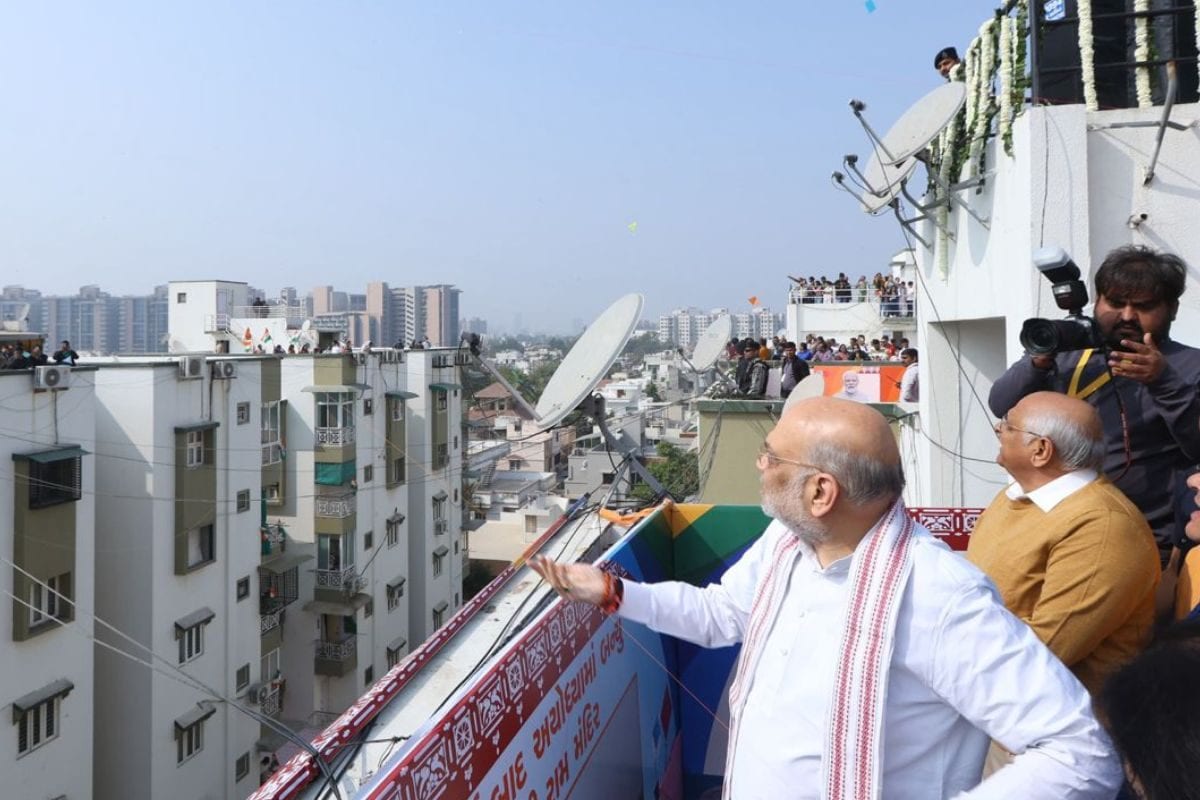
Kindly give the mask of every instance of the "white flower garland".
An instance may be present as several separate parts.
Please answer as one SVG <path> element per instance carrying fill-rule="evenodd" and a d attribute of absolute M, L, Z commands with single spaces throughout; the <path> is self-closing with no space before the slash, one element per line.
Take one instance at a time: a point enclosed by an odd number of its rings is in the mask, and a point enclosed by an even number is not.
<path fill-rule="evenodd" d="M 1140 62 L 1150 61 L 1150 25 L 1149 18 L 1144 14 L 1150 10 L 1150 0 L 1135 0 L 1134 10 L 1138 15 L 1135 22 L 1135 61 Z M 1140 63 L 1136 68 L 1136 88 L 1138 107 L 1143 108 L 1149 107 L 1153 104 L 1150 67 Z"/>
<path fill-rule="evenodd" d="M 965 65 L 965 81 L 967 92 L 965 104 L 965 129 L 968 133 L 973 130 L 979 101 L 978 94 L 978 88 L 976 76 L 978 71 L 978 59 L 976 55 L 977 41 L 973 41 L 968 47 Z"/>
<path fill-rule="evenodd" d="M 1098 101 L 1095 82 L 1094 57 L 1093 24 L 1090 0 L 1078 0 L 1077 6 L 1078 20 L 1078 31 L 1084 99 L 1087 110 L 1094 111 L 1098 109 Z"/>
<path fill-rule="evenodd" d="M 1011 132 L 1013 122 L 1012 107 L 1012 98 L 1016 57 L 1014 45 L 1016 25 L 1016 20 L 1009 15 L 1000 20 L 1000 87 L 998 131 L 1001 138 L 1006 141 Z"/>
<path fill-rule="evenodd" d="M 969 131 L 971 140 L 972 174 L 978 173 L 979 160 L 975 157 L 985 146 L 989 127 L 991 106 L 994 99 L 992 88 L 996 64 L 995 60 L 996 50 L 993 30 L 996 20 L 992 17 L 981 26 L 979 34 L 979 65 L 976 71 L 978 106 L 976 110 L 974 129 Z"/>

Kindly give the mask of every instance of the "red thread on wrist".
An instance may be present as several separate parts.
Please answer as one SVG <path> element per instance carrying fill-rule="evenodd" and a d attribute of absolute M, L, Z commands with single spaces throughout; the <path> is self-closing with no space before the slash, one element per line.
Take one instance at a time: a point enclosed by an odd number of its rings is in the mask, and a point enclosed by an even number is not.
<path fill-rule="evenodd" d="M 610 615 L 616 613 L 619 609 L 623 601 L 624 588 L 622 580 L 608 572 L 604 573 L 605 581 L 605 594 L 599 606 L 602 612 Z"/>

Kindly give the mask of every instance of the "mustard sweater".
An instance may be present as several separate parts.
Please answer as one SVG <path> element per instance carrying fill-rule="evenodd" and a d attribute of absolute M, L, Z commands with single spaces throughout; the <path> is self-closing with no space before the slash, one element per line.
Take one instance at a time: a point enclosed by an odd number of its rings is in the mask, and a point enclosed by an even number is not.
<path fill-rule="evenodd" d="M 971 536 L 966 556 L 995 582 L 1009 611 L 1030 625 L 1038 637 L 1056 654 L 1094 695 L 1110 673 L 1135 656 L 1148 640 L 1153 622 L 1156 589 L 1160 574 L 1159 557 L 1150 528 L 1137 508 L 1103 476 L 1067 497 L 1046 514 L 1029 499 L 1010 500 L 1003 490 L 980 517 Z"/>

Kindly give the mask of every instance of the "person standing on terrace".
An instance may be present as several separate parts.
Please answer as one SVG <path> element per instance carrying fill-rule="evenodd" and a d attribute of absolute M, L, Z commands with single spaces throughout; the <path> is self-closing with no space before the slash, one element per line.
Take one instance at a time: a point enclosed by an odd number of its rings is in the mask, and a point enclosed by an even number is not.
<path fill-rule="evenodd" d="M 885 418 L 869 406 L 823 397 L 796 402 L 767 436 L 758 458 L 763 508 L 775 521 L 718 582 L 703 588 L 681 583 L 637 584 L 585 564 L 559 564 L 540 556 L 529 563 L 564 598 L 591 603 L 657 631 L 708 647 L 743 644 L 729 694 L 730 725 L 724 796 L 744 800 L 756 798 L 929 800 L 956 797 L 978 800 L 1109 800 L 1119 788 L 1122 771 L 1109 741 L 1092 714 L 1088 692 L 1023 623 L 1006 610 L 988 578 L 913 521 L 900 498 L 905 483 L 898 448 Z M 1012 764 L 979 783 L 989 737 L 1017 755 Z"/>

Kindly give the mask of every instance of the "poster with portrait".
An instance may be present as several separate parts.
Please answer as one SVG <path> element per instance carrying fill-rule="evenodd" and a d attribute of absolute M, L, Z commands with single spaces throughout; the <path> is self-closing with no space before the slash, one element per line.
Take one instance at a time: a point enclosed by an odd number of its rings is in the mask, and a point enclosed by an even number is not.
<path fill-rule="evenodd" d="M 904 365 L 888 363 L 829 362 L 810 365 L 813 374 L 820 374 L 824 382 L 824 395 L 866 403 L 894 403 L 899 401 L 899 384 L 904 371 Z"/>

